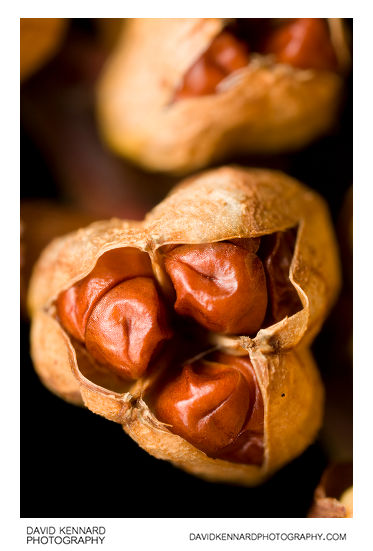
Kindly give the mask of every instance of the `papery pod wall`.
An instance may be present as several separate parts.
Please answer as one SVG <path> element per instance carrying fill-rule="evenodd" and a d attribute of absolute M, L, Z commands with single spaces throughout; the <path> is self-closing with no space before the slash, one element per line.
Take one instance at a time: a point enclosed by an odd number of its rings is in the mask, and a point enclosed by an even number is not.
<path fill-rule="evenodd" d="M 98 117 L 103 137 L 115 151 L 152 170 L 185 173 L 204 167 L 235 154 L 277 152 L 299 149 L 327 131 L 335 121 L 342 94 L 344 75 L 351 64 L 345 23 L 341 19 L 317 20 L 294 20 L 323 26 L 320 32 L 325 34 L 326 45 L 320 45 L 320 38 L 304 38 L 306 47 L 322 56 L 325 50 L 332 51 L 333 65 L 318 66 L 288 62 L 270 51 L 263 50 L 261 43 L 267 31 L 261 36 L 260 25 L 267 21 L 273 32 L 290 21 L 281 19 L 253 20 L 247 19 L 229 20 L 212 18 L 198 19 L 128 19 L 98 85 Z M 208 71 L 213 72 L 219 65 L 220 48 L 216 55 L 218 60 L 210 61 L 208 52 L 220 36 L 227 37 L 226 32 L 233 42 L 226 47 L 240 49 L 240 44 L 249 43 L 249 50 L 239 65 L 226 69 L 215 90 L 179 98 L 178 94 L 189 72 L 195 69 L 196 74 L 205 70 L 203 64 L 197 66 L 198 61 L 210 63 Z M 243 27 L 238 43 L 234 37 L 236 26 Z M 209 80 L 207 73 L 197 78 Z M 256 43 L 250 44 L 254 35 Z"/>
<path fill-rule="evenodd" d="M 36 266 L 30 288 L 29 305 L 33 317 L 32 336 L 32 353 L 36 369 L 41 379 L 53 392 L 74 403 L 84 403 L 93 411 L 122 424 L 125 431 L 150 453 L 160 458 L 170 460 L 183 469 L 208 479 L 253 485 L 262 482 L 269 474 L 300 453 L 314 439 L 321 424 L 323 404 L 323 389 L 317 369 L 307 348 L 325 317 L 337 293 L 339 282 L 339 272 L 333 234 L 325 205 L 319 197 L 296 181 L 278 172 L 225 167 L 190 179 L 179 186 L 139 224 L 116 219 L 97 223 L 53 242 L 44 252 Z M 204 330 L 199 353 L 206 354 L 211 347 L 250 360 L 264 404 L 263 425 L 264 453 L 261 465 L 246 465 L 211 457 L 172 431 L 155 417 L 152 405 L 152 396 L 160 378 L 178 364 L 180 351 L 186 346 L 182 331 L 171 339 L 143 376 L 134 381 L 126 381 L 92 359 L 83 345 L 70 336 L 61 324 L 56 309 L 56 301 L 60 294 L 89 274 L 103 254 L 115 249 L 130 248 L 143 251 L 149 255 L 155 280 L 170 309 L 174 292 L 163 261 L 170 246 L 219 242 L 238 243 L 290 231 L 294 233 L 295 239 L 288 279 L 298 296 L 300 310 L 276 323 L 263 328 L 255 335 L 231 336 Z"/>

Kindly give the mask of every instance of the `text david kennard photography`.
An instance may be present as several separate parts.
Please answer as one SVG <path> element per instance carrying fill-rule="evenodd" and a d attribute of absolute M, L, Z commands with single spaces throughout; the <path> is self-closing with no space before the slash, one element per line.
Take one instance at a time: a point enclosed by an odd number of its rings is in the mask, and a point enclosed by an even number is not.
<path fill-rule="evenodd" d="M 52 544 L 103 544 L 105 539 L 106 528 L 102 526 L 61 526 L 57 527 L 51 526 L 37 527 L 27 526 L 27 544 L 39 544 L 43 545 Z"/>

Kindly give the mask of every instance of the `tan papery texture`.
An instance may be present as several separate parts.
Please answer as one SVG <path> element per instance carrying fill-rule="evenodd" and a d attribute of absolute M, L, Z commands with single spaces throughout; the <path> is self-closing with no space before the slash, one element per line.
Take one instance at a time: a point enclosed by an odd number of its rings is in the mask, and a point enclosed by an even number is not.
<path fill-rule="evenodd" d="M 275 171 L 223 167 L 190 179 L 181 184 L 140 223 L 118 220 L 97 222 L 79 231 L 55 240 L 47 247 L 36 265 L 30 285 L 29 306 L 33 320 L 32 339 L 32 356 L 41 380 L 55 393 L 74 403 L 84 402 L 89 409 L 123 425 L 125 431 L 150 453 L 157 457 L 170 460 L 183 469 L 208 479 L 252 485 L 262 482 L 269 474 L 300 453 L 314 438 L 321 424 L 323 397 L 322 384 L 311 356 L 307 348 L 322 323 L 336 295 L 339 284 L 339 268 L 333 235 L 326 206 L 319 196 L 295 180 Z M 262 466 L 243 465 L 212 459 L 169 430 L 154 417 L 147 401 L 150 390 L 164 370 L 177 363 L 178 342 L 172 340 L 147 374 L 136 382 L 125 382 L 95 363 L 80 344 L 73 341 L 58 323 L 54 301 L 61 292 L 87 275 L 104 252 L 119 247 L 132 246 L 148 252 L 152 261 L 155 275 L 165 295 L 170 294 L 170 283 L 163 267 L 163 252 L 169 245 L 181 243 L 199 243 L 261 236 L 292 228 L 298 228 L 296 245 L 290 271 L 290 278 L 300 297 L 303 308 L 294 315 L 260 331 L 254 339 L 244 336 L 230 337 L 209 333 L 211 345 L 232 354 L 249 355 L 262 392 L 265 409 L 265 458 Z"/>
<path fill-rule="evenodd" d="M 98 87 L 98 117 L 104 138 L 115 151 L 152 170 L 187 173 L 227 157 L 233 153 L 262 153 L 298 149 L 328 129 L 334 121 L 337 112 L 343 81 L 341 74 L 327 71 L 303 70 L 282 64 L 275 64 L 271 56 L 251 55 L 249 64 L 225 78 L 219 85 L 218 93 L 174 102 L 174 95 L 184 74 L 208 47 L 227 23 L 224 19 L 133 19 L 124 27 L 116 48 L 106 66 Z M 348 66 L 349 56 L 343 21 L 339 19 L 329 20 L 332 40 L 342 72 Z"/>
<path fill-rule="evenodd" d="M 353 474 L 352 463 L 331 464 L 324 472 L 319 484 L 315 490 L 314 497 L 308 516 L 310 518 L 353 518 Z"/>

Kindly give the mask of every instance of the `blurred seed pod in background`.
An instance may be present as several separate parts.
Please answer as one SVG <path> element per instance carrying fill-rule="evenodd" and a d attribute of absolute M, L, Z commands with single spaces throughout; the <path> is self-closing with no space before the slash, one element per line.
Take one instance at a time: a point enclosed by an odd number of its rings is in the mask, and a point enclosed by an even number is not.
<path fill-rule="evenodd" d="M 323 474 L 320 482 L 315 491 L 312 505 L 308 515 L 309 518 L 353 518 L 353 474 L 352 463 L 340 463 L 330 465 Z"/>
<path fill-rule="evenodd" d="M 300 19 L 294 20 L 248 19 L 229 20 L 207 19 L 129 19 L 98 83 L 98 118 L 103 137 L 113 150 L 150 170 L 180 173 L 187 173 L 240 153 L 273 153 L 300 149 L 330 129 L 337 115 L 344 83 L 344 75 L 350 63 L 345 24 L 341 19 Z M 300 49 L 302 62 L 291 57 L 289 52 Z M 284 28 L 289 37 L 273 40 Z M 322 57 L 332 58 L 334 62 L 316 63 Z M 265 38 L 268 46 L 261 44 Z"/>
<path fill-rule="evenodd" d="M 38 70 L 54 56 L 58 50 L 65 35 L 68 23 L 68 20 L 59 18 L 20 18 L 20 69 L 21 81 L 25 80 Z"/>

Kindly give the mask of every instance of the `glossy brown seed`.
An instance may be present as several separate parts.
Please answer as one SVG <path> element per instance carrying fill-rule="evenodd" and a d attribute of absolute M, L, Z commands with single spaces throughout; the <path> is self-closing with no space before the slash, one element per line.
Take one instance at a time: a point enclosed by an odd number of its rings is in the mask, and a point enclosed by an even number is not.
<path fill-rule="evenodd" d="M 239 40 L 232 34 L 226 31 L 223 31 L 214 39 L 206 52 L 206 56 L 210 61 L 212 63 L 218 66 L 223 71 L 228 74 L 243 67 L 249 63 L 249 53 L 247 44 Z"/>
<path fill-rule="evenodd" d="M 237 334 L 248 335 L 255 334 L 260 328 L 265 315 L 267 304 L 267 295 L 265 275 L 261 260 L 254 253 L 230 243 L 222 242 L 210 244 L 184 245 L 177 247 L 167 254 L 165 260 L 165 267 L 172 281 L 176 291 L 175 311 L 181 315 L 190 316 L 209 330 L 228 334 Z"/>
<path fill-rule="evenodd" d="M 87 324 L 85 337 L 87 350 L 98 362 L 107 366 L 123 378 L 135 379 L 143 375 L 149 364 L 164 341 L 172 336 L 172 331 L 168 328 L 165 310 L 160 298 L 154 281 L 150 278 L 137 277 L 118 284 L 104 295 L 94 307 Z"/>
<path fill-rule="evenodd" d="M 219 457 L 236 462 L 260 464 L 263 458 L 263 432 L 264 408 L 262 398 L 250 360 L 221 353 L 215 353 L 209 361 L 204 359 L 184 366 L 179 374 L 167 382 L 156 396 L 154 409 L 158 419 L 170 425 L 169 429 L 212 457 Z"/>
<path fill-rule="evenodd" d="M 206 51 L 189 69 L 185 75 L 181 84 L 175 95 L 176 100 L 184 98 L 206 95 L 214 93 L 219 82 L 232 72 L 247 65 L 249 61 L 249 55 L 247 45 L 238 40 L 228 32 L 224 31 L 216 37 Z"/>
<path fill-rule="evenodd" d="M 292 21 L 271 32 L 266 38 L 262 48 L 262 52 L 268 54 L 275 54 L 276 58 L 276 62 L 289 64 L 295 67 L 303 69 L 332 70 L 337 70 L 337 59 L 330 39 L 326 22 L 322 19 L 310 18 L 300 18 Z"/>
<path fill-rule="evenodd" d="M 109 290 L 122 281 L 139 276 L 152 276 L 151 262 L 147 254 L 135 248 L 128 247 L 111 250 L 105 253 L 99 258 L 92 272 L 83 279 L 59 295 L 56 304 L 58 317 L 66 330 L 79 341 L 84 342 L 85 338 L 85 330 L 88 319 L 96 302 Z"/>

